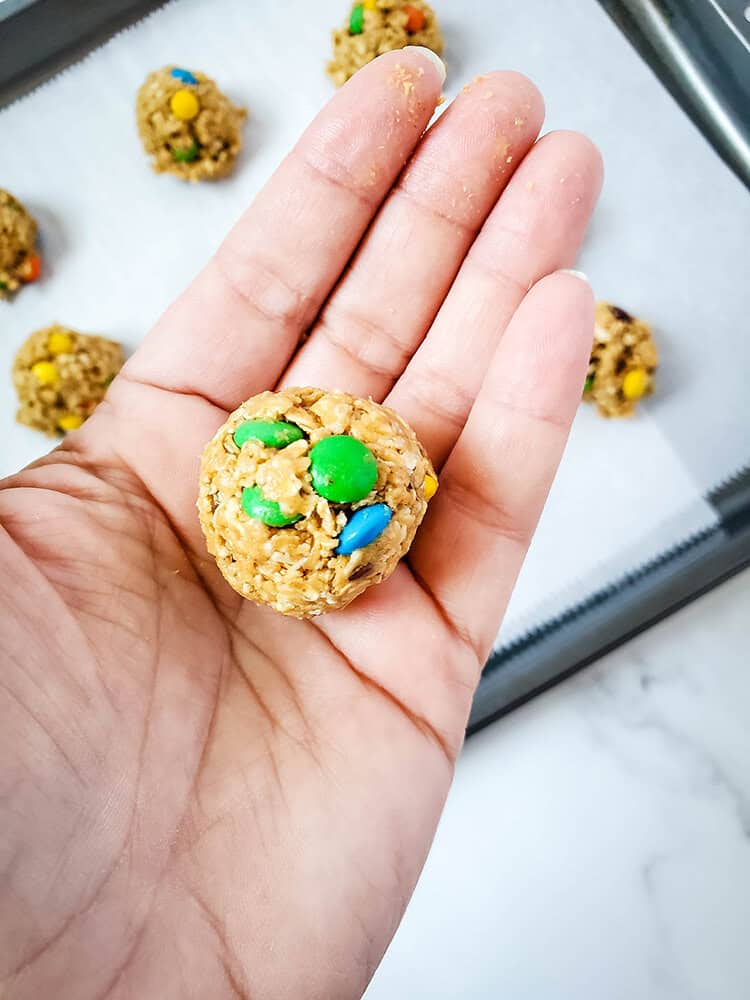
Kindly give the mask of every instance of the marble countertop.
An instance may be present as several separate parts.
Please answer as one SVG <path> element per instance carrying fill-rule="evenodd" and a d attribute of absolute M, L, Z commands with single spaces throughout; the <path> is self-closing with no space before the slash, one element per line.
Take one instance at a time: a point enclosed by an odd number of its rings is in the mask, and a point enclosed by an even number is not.
<path fill-rule="evenodd" d="M 750 992 L 750 675 L 748 664 L 750 572 L 745 572 L 468 741 L 458 765 L 455 782 L 423 876 L 402 924 L 366 995 L 367 1000 L 508 998 L 518 1000 L 749 1000 Z"/>

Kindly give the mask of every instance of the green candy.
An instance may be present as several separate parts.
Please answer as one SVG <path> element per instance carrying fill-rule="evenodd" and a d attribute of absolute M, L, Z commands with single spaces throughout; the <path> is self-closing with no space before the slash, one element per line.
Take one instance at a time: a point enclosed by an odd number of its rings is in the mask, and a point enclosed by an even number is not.
<path fill-rule="evenodd" d="M 236 445 L 241 448 L 246 441 L 253 440 L 271 448 L 282 449 L 295 441 L 302 439 L 304 435 L 301 429 L 295 424 L 281 421 L 271 421 L 252 420 L 241 423 L 233 434 L 233 439 Z"/>
<path fill-rule="evenodd" d="M 361 3 L 354 6 L 351 12 L 349 24 L 349 31 L 350 35 L 356 35 L 362 33 L 364 22 L 364 7 Z"/>
<path fill-rule="evenodd" d="M 249 488 L 243 488 L 241 501 L 244 512 L 250 517 L 261 521 L 265 524 L 272 527 L 284 527 L 292 524 L 301 519 L 303 515 L 296 515 L 288 516 L 284 515 L 278 503 L 264 497 L 261 490 L 257 485 Z"/>
<path fill-rule="evenodd" d="M 589 375 L 586 379 L 584 384 L 583 391 L 584 393 L 588 392 L 592 389 L 594 381 L 594 375 Z"/>
<path fill-rule="evenodd" d="M 177 162 L 181 162 L 188 163 L 193 161 L 199 156 L 200 150 L 198 145 L 194 142 L 192 142 L 191 146 L 185 149 L 172 148 L 172 153 L 173 159 Z"/>
<path fill-rule="evenodd" d="M 377 463 L 370 449 L 357 439 L 347 435 L 334 435 L 322 439 L 310 451 L 310 472 L 314 489 L 318 494 L 335 503 L 354 503 L 366 497 L 372 489 L 377 479 Z"/>
<path fill-rule="evenodd" d="M 0 282 L 0 289 L 7 289 L 7 284 L 1 281 Z"/>

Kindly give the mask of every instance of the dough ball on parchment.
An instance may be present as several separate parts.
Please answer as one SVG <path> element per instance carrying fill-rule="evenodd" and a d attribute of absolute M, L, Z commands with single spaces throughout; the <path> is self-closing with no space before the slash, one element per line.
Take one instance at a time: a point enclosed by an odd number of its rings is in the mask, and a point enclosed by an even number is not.
<path fill-rule="evenodd" d="M 7 191 L 0 189 L 0 299 L 9 298 L 17 291 L 22 284 L 33 282 L 41 275 L 41 260 L 36 247 L 37 237 L 37 225 L 34 219 L 20 202 Z"/>
<path fill-rule="evenodd" d="M 152 158 L 152 166 L 157 173 L 166 172 L 187 180 L 196 181 L 223 177 L 232 170 L 242 142 L 241 127 L 247 113 L 245 109 L 232 105 L 212 80 L 202 73 L 173 66 L 169 66 L 149 74 L 138 92 L 136 104 L 137 125 L 145 150 Z"/>
<path fill-rule="evenodd" d="M 123 353 L 119 344 L 103 337 L 84 334 L 57 324 L 53 324 L 30 335 L 17 352 L 12 371 L 13 380 L 19 399 L 18 422 L 52 435 L 76 430 L 90 415 L 104 396 L 109 385 L 123 364 Z"/>
<path fill-rule="evenodd" d="M 638 400 L 653 393 L 653 378 L 658 362 L 658 355 L 649 325 L 618 306 L 599 301 L 596 306 L 595 336 L 582 399 L 595 404 L 599 413 L 605 417 L 625 417 L 633 415 Z"/>
<path fill-rule="evenodd" d="M 348 18 L 342 28 L 333 30 L 333 55 L 326 68 L 328 74 L 336 85 L 340 86 L 362 67 L 383 53 L 413 45 L 427 47 L 439 55 L 443 52 L 443 39 L 435 12 L 424 0 L 366 0 L 352 5 Z"/>

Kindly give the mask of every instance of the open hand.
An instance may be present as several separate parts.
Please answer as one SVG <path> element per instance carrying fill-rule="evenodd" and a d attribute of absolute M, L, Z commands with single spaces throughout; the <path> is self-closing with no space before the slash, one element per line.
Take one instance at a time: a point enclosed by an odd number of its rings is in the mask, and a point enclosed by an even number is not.
<path fill-rule="evenodd" d="M 443 84 L 438 68 L 420 49 L 385 54 L 358 74 L 325 107 L 196 280 L 150 332 L 91 419 L 51 454 L 0 485 L 0 996 L 16 999 L 352 998 L 360 996 L 400 920 L 425 858 L 447 793 L 474 690 L 550 486 L 581 393 L 592 336 L 593 298 L 585 280 L 557 271 L 573 263 L 600 185 L 600 158 L 586 138 L 554 132 L 535 142 L 544 111 L 534 86 L 514 72 L 493 73 L 473 81 L 424 136 Z M 303 624 L 243 601 L 224 583 L 205 550 L 195 510 L 199 453 L 229 412 L 251 394 L 282 384 L 311 384 L 384 400 L 411 423 L 440 473 L 440 486 L 411 552 L 392 577 L 344 610 Z"/>

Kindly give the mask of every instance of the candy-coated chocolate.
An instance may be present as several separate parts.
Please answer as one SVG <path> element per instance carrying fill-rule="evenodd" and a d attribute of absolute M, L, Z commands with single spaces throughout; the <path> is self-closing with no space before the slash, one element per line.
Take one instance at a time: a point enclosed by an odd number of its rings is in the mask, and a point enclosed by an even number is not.
<path fill-rule="evenodd" d="M 363 30 L 364 20 L 364 5 L 360 3 L 353 7 L 350 15 L 349 30 L 350 35 L 354 35 L 361 34 Z"/>
<path fill-rule="evenodd" d="M 377 8 L 377 0 L 363 0 L 363 6 L 366 10 L 375 11 Z"/>
<path fill-rule="evenodd" d="M 408 33 L 415 33 L 423 29 L 425 25 L 425 16 L 423 10 L 407 4 L 403 9 L 407 16 L 406 29 Z"/>
<path fill-rule="evenodd" d="M 70 353 L 73 349 L 73 341 L 69 334 L 62 332 L 54 332 L 48 337 L 47 344 L 47 349 L 54 357 L 61 354 Z"/>
<path fill-rule="evenodd" d="M 335 503 L 353 503 L 365 498 L 372 489 L 377 479 L 377 463 L 370 449 L 359 440 L 349 435 L 332 435 L 319 441 L 310 451 L 310 473 L 314 489 L 318 494 Z"/>
<path fill-rule="evenodd" d="M 629 400 L 636 400 L 641 398 L 648 390 L 650 383 L 650 379 L 648 373 L 643 369 L 638 368 L 627 372 L 623 379 L 622 388 L 622 392 L 624 397 Z"/>
<path fill-rule="evenodd" d="M 594 375 L 588 375 L 584 383 L 583 392 L 585 393 L 591 391 L 594 383 Z"/>
<path fill-rule="evenodd" d="M 173 159 L 177 162 L 192 162 L 200 155 L 200 148 L 194 140 L 189 147 L 183 149 L 174 147 L 172 149 L 172 153 Z"/>
<path fill-rule="evenodd" d="M 429 502 L 436 493 L 438 489 L 438 479 L 430 474 L 426 474 L 423 485 L 425 500 Z"/>
<path fill-rule="evenodd" d="M 298 426 L 292 423 L 283 421 L 272 421 L 252 420 L 244 422 L 238 426 L 233 435 L 234 442 L 240 448 L 247 440 L 253 440 L 268 447 L 279 449 L 284 448 L 295 441 L 302 439 L 304 435 Z"/>
<path fill-rule="evenodd" d="M 196 77 L 188 70 L 182 68 L 176 67 L 171 70 L 171 76 L 176 79 L 188 84 L 195 84 L 198 82 Z"/>
<path fill-rule="evenodd" d="M 358 509 L 350 518 L 339 535 L 339 542 L 334 554 L 339 555 L 347 555 L 374 542 L 382 533 L 392 518 L 392 510 L 385 504 L 381 503 Z"/>
<path fill-rule="evenodd" d="M 196 95 L 191 91 L 184 89 L 180 89 L 174 93 L 170 101 L 170 107 L 175 117 L 182 121 L 188 121 L 194 119 L 198 114 L 200 110 L 200 104 Z"/>
<path fill-rule="evenodd" d="M 64 431 L 71 431 L 79 428 L 83 422 L 83 417 L 77 414 L 69 413 L 61 416 L 58 420 L 58 427 Z"/>
<path fill-rule="evenodd" d="M 34 364 L 31 369 L 32 373 L 40 384 L 45 385 L 54 385 L 58 379 L 58 371 L 56 366 L 53 362 L 41 361 Z"/>
<path fill-rule="evenodd" d="M 302 515 L 285 516 L 278 503 L 263 496 L 261 489 L 257 485 L 249 488 L 243 488 L 241 501 L 244 512 L 250 517 L 261 521 L 265 524 L 272 527 L 284 527 L 292 524 L 301 519 Z"/>
<path fill-rule="evenodd" d="M 21 278 L 24 282 L 29 283 L 36 281 L 40 277 L 41 271 L 41 258 L 37 255 L 29 255 L 19 268 Z"/>

